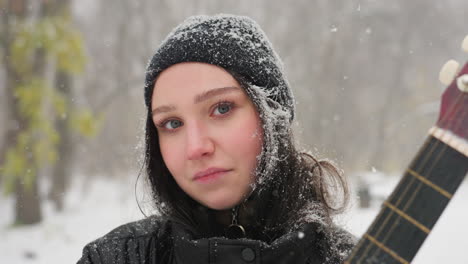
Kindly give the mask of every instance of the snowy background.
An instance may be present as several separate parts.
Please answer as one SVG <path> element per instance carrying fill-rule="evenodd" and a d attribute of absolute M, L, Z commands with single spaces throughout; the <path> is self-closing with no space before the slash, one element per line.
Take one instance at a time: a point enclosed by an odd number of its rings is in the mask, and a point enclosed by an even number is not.
<path fill-rule="evenodd" d="M 10 224 L 13 220 L 13 201 L 9 198 L 1 197 L 0 202 L 0 263 L 17 264 L 41 264 L 74 263 L 80 258 L 82 249 L 85 244 L 103 235 L 121 224 L 140 219 L 142 215 L 137 207 L 134 194 L 134 181 L 122 181 L 98 179 L 93 182 L 92 186 L 85 186 L 89 189 L 84 193 L 84 185 L 75 181 L 75 188 L 66 196 L 66 207 L 63 213 L 54 213 L 51 204 L 44 204 L 44 219 L 42 223 L 37 225 L 19 228 L 11 228 Z M 413 262 L 418 264 L 445 263 L 468 263 L 468 258 L 466 254 L 468 231 L 466 224 L 468 220 L 468 183 L 465 182 L 458 191 L 416 257 Z M 357 209 L 355 199 L 350 211 L 336 220 L 358 236 L 364 233 L 377 213 L 381 202 L 376 200 L 368 210 Z M 398 177 L 383 177 L 377 173 L 370 172 L 367 178 L 376 180 L 371 184 L 373 197 L 384 197 L 389 194 L 398 181 Z M 139 194 L 139 200 L 146 199 Z"/>
<path fill-rule="evenodd" d="M 366 0 L 335 1 L 325 0 L 296 0 L 290 3 L 280 0 L 196 1 L 176 0 L 166 1 L 144 0 L 133 1 L 119 0 L 0 0 L 0 128 L 0 167 L 3 157 L 21 132 L 13 113 L 18 110 L 11 99 L 18 84 L 6 64 L 32 65 L 30 55 L 20 60 L 9 54 L 5 40 L 17 38 L 22 19 L 31 32 L 44 19 L 61 18 L 57 24 L 63 25 L 66 17 L 56 12 L 62 8 L 71 15 L 72 24 L 65 32 L 80 32 L 77 45 L 83 48 L 84 69 L 69 76 L 71 82 L 56 82 L 57 62 L 51 57 L 36 71 L 55 91 L 65 87 L 71 91 L 63 95 L 71 108 L 89 111 L 84 128 L 95 128 L 96 134 L 90 138 L 84 137 L 75 130 L 59 131 L 55 120 L 73 121 L 71 113 L 58 116 L 51 104 L 52 100 L 45 93 L 40 93 L 43 103 L 32 113 L 41 113 L 59 135 L 65 147 L 57 151 L 60 162 L 44 164 L 37 168 L 37 180 L 42 193 L 21 204 L 25 209 L 38 208 L 44 218 L 37 224 L 21 227 L 11 226 L 15 219 L 15 197 L 23 197 L 14 191 L 6 192 L 7 178 L 0 169 L 0 263 L 75 263 L 84 245 L 120 225 L 143 217 L 137 206 L 134 194 L 135 168 L 142 152 L 141 144 L 145 113 L 142 88 L 146 63 L 156 48 L 169 31 L 189 15 L 228 13 L 250 16 L 260 24 L 283 60 L 287 76 L 297 100 L 297 138 L 305 149 L 310 150 L 320 158 L 330 158 L 352 176 L 358 171 L 367 171 L 374 167 L 388 175 L 398 174 L 418 149 L 438 115 L 440 96 L 444 87 L 437 80 L 440 68 L 450 57 L 464 63 L 468 55 L 460 50 L 460 42 L 467 33 L 468 0 L 429 1 L 425 0 L 398 0 L 388 1 Z M 468 226 L 468 185 L 464 183 L 415 259 L 414 263 L 468 263 L 467 248 Z M 337 221 L 359 236 L 365 231 L 379 210 L 382 199 L 375 201 L 370 209 L 362 210 L 353 207 Z M 375 171 L 363 175 L 371 184 L 374 197 L 386 197 L 398 180 L 394 177 L 384 177 Z M 64 211 L 56 211 L 50 197 L 57 200 L 65 199 Z M 54 187 L 53 182 L 71 182 L 62 190 Z M 31 52 L 36 52 L 43 42 L 35 41 Z M 20 174 L 20 186 L 24 185 L 25 174 Z M 138 199 L 145 202 L 145 197 L 140 190 Z M 75 49 L 61 54 L 77 54 Z M 54 43 L 65 40 L 57 37 Z M 43 137 L 39 143 L 48 143 Z"/>

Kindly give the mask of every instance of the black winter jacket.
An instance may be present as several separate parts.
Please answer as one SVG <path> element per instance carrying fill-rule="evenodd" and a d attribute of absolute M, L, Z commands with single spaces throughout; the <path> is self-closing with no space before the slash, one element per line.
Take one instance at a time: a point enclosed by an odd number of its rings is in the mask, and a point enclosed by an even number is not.
<path fill-rule="evenodd" d="M 220 237 L 193 239 L 193 235 L 180 224 L 170 221 L 161 219 L 153 216 L 146 219 L 120 226 L 103 237 L 92 242 L 84 248 L 82 257 L 77 263 L 82 264 L 100 263 L 125 264 L 150 263 L 154 264 L 169 263 L 205 264 L 210 263 L 224 264 L 232 263 L 279 264 L 283 263 L 306 264 L 341 263 L 350 252 L 355 243 L 354 237 L 345 231 L 335 226 L 329 227 L 315 223 L 307 224 L 298 231 L 286 234 L 277 239 L 270 244 L 258 240 L 244 239 L 229 239 Z"/>

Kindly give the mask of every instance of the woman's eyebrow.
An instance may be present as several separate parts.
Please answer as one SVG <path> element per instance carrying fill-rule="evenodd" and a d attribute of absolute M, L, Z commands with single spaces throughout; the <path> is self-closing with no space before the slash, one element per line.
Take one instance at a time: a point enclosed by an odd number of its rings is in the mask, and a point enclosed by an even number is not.
<path fill-rule="evenodd" d="M 233 86 L 231 87 L 223 87 L 211 89 L 200 94 L 195 96 L 194 103 L 196 104 L 202 102 L 211 98 L 222 94 L 229 93 L 234 91 L 238 91 L 241 89 L 238 87 Z M 156 108 L 152 110 L 152 115 L 174 111 L 176 107 L 172 105 L 165 105 L 157 107 Z"/>
<path fill-rule="evenodd" d="M 196 96 L 194 102 L 196 104 L 201 102 L 218 95 L 240 90 L 240 88 L 238 87 L 233 86 L 231 87 L 225 87 L 215 88 L 204 92 Z"/>
<path fill-rule="evenodd" d="M 170 112 L 175 110 L 176 109 L 175 106 L 171 105 L 163 105 L 165 106 L 161 106 L 156 108 L 152 110 L 152 115 L 154 116 L 155 114 L 162 113 Z"/>

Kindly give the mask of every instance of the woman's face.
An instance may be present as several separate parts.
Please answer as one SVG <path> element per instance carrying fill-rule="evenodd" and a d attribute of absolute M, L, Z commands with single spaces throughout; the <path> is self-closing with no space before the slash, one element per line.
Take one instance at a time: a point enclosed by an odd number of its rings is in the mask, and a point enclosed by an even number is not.
<path fill-rule="evenodd" d="M 218 210 L 231 208 L 243 200 L 250 192 L 255 179 L 254 173 L 257 162 L 257 156 L 261 153 L 263 133 L 259 116 L 253 104 L 239 84 L 228 72 L 221 68 L 210 64 L 191 62 L 187 62 L 174 65 L 163 71 L 159 76 L 155 84 L 152 100 L 153 119 L 158 131 L 160 148 L 165 164 L 182 190 L 200 203 L 210 208 Z"/>

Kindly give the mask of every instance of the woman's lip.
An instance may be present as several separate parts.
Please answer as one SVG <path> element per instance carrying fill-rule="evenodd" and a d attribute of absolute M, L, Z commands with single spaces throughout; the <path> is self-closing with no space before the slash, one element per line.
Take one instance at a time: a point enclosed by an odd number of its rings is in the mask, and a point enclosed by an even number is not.
<path fill-rule="evenodd" d="M 203 171 L 198 172 L 195 174 L 193 179 L 195 180 L 199 180 L 208 176 L 218 174 L 222 172 L 226 172 L 230 170 L 227 169 L 215 168 L 209 168 Z"/>
<path fill-rule="evenodd" d="M 230 171 L 221 171 L 213 173 L 194 179 L 196 180 L 193 181 L 200 183 L 212 183 L 217 182 L 218 179 L 222 178 L 223 175 L 229 172 Z"/>

